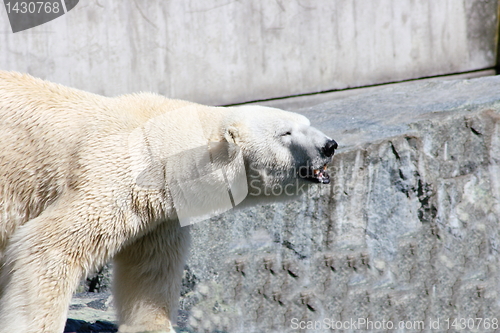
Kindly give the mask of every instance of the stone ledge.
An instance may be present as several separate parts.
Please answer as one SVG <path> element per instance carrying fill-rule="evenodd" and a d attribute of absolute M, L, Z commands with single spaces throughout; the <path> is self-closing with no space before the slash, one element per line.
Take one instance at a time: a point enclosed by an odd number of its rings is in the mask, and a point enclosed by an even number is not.
<path fill-rule="evenodd" d="M 353 147 L 386 139 L 395 136 L 410 134 L 414 126 L 425 121 L 438 120 L 444 117 L 471 114 L 479 109 L 496 108 L 500 102 L 500 76 L 491 76 L 482 78 L 467 80 L 417 82 L 395 85 L 369 93 L 345 98 L 320 104 L 315 106 L 297 111 L 308 117 L 314 125 L 339 141 L 341 149 L 347 150 Z"/>

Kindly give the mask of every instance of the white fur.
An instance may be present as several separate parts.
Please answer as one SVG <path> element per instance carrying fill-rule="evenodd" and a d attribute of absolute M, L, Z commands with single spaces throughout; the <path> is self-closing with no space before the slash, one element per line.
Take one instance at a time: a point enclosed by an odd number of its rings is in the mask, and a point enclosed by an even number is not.
<path fill-rule="evenodd" d="M 326 137 L 320 132 L 310 127 L 307 119 L 299 115 L 275 109 L 258 107 L 230 108 L 214 108 L 146 93 L 108 98 L 57 85 L 17 73 L 0 72 L 0 258 L 2 262 L 0 274 L 0 332 L 59 332 L 63 330 L 70 298 L 79 281 L 111 259 L 115 260 L 114 291 L 121 332 L 158 331 L 172 331 L 171 317 L 175 318 L 183 266 L 189 244 L 189 230 L 179 226 L 168 186 L 138 186 L 137 178 L 141 171 L 156 163 L 208 142 L 229 142 L 240 147 L 247 164 L 255 163 L 255 168 L 285 169 L 306 159 L 312 160 Z M 264 184 L 285 180 L 260 175 Z M 291 130 L 295 135 L 283 137 L 280 132 Z M 302 147 L 301 152 L 293 151 L 296 146 Z"/>

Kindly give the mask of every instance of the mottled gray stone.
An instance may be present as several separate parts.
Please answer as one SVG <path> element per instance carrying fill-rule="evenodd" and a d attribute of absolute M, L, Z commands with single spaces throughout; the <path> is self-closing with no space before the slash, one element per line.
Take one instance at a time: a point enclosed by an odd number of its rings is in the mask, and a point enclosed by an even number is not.
<path fill-rule="evenodd" d="M 98 293 L 88 292 L 84 292 L 80 293 L 76 293 L 73 297 L 70 304 L 68 317 L 74 319 L 85 320 L 89 322 L 94 322 L 100 320 L 105 320 L 111 322 L 116 322 L 116 316 L 113 307 L 113 298 L 109 292 L 102 292 Z"/>
<path fill-rule="evenodd" d="M 299 111 L 310 118 L 313 124 L 338 141 L 341 148 L 331 167 L 332 183 L 328 186 L 312 187 L 309 193 L 299 200 L 228 213 L 217 219 L 193 226 L 193 247 L 188 266 L 199 281 L 192 294 L 184 296 L 183 303 L 191 297 L 197 300 L 184 308 L 195 314 L 187 322 L 196 331 L 225 330 L 229 332 L 291 332 L 292 319 L 320 321 L 324 325 L 313 332 L 328 332 L 324 320 L 352 320 L 392 321 L 397 328 L 400 321 L 418 326 L 422 320 L 427 330 L 431 320 L 440 320 L 440 331 L 445 331 L 447 319 L 480 317 L 492 320 L 500 313 L 499 299 L 500 187 L 500 76 L 472 80 L 418 83 L 394 86 L 371 93 L 333 101 Z"/>
<path fill-rule="evenodd" d="M 300 332 L 292 329 L 292 320 L 321 321 L 322 325 L 313 332 L 329 332 L 325 324 L 328 320 L 356 321 L 361 318 L 375 322 L 390 321 L 397 327 L 400 321 L 418 326 L 422 320 L 424 330 L 429 331 L 431 321 L 439 320 L 440 327 L 432 332 L 446 331 L 446 319 L 489 318 L 489 328 L 483 325 L 478 331 L 493 331 L 492 321 L 500 312 L 500 228 L 500 76 L 472 80 L 407 84 L 322 104 L 299 111 L 311 119 L 313 124 L 338 141 L 340 148 L 330 168 L 332 183 L 326 186 L 314 186 L 299 200 L 228 212 L 210 221 L 192 226 L 193 243 L 180 304 L 179 328 L 191 332 Z"/>

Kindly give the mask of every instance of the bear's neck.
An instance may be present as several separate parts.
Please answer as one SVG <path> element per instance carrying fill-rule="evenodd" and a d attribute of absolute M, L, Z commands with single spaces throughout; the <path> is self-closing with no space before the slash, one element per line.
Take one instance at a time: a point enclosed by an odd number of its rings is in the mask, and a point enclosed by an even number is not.
<path fill-rule="evenodd" d="M 218 142 L 222 141 L 223 137 L 223 133 L 224 121 L 229 110 L 223 107 L 210 107 L 198 110 L 200 121 L 205 131 L 205 135 L 209 142 Z"/>
<path fill-rule="evenodd" d="M 139 218 L 143 227 L 149 228 L 163 221 L 176 220 L 177 216 L 168 184 L 167 178 L 172 175 L 165 176 L 165 165 L 172 154 L 163 154 L 173 149 L 178 150 L 188 142 L 191 146 L 187 151 L 188 157 L 196 148 L 192 148 L 197 145 L 205 146 L 212 142 L 219 142 L 223 140 L 223 129 L 226 116 L 230 109 L 219 107 L 210 107 L 196 108 L 196 105 L 189 105 L 185 116 L 193 117 L 193 110 L 197 116 L 192 118 L 201 124 L 202 129 L 191 133 L 177 133 L 171 123 L 172 117 L 163 118 L 159 116 L 155 118 L 154 126 L 139 128 L 128 137 L 131 180 L 134 188 L 131 204 L 133 214 Z M 175 151 L 172 156 L 177 160 L 188 162 L 183 160 L 182 151 Z M 176 172 L 191 168 L 182 162 L 179 168 L 172 168 Z M 174 133 L 164 130 L 166 128 L 173 129 Z M 192 158 L 197 159 L 195 154 Z"/>

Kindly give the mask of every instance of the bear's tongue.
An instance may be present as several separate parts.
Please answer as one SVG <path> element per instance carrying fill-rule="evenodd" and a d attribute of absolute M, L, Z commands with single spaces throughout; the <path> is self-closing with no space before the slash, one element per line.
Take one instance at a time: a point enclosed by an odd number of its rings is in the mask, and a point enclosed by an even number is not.
<path fill-rule="evenodd" d="M 313 172 L 313 176 L 312 178 L 318 182 L 324 184 L 329 184 L 330 182 L 330 178 L 326 170 L 327 168 L 326 164 L 325 166 L 324 166 L 320 169 L 314 169 Z"/>
<path fill-rule="evenodd" d="M 299 176 L 304 179 L 306 179 L 312 182 L 324 184 L 329 184 L 330 182 L 330 178 L 327 172 L 327 166 L 325 163 L 325 165 L 317 169 L 300 168 L 299 171 Z"/>

